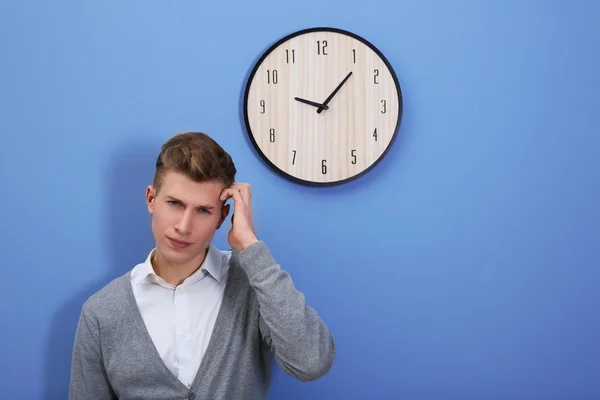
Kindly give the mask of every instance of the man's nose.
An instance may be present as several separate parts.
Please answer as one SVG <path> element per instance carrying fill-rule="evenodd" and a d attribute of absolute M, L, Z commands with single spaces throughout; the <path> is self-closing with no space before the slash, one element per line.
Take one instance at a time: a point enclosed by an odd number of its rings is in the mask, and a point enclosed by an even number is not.
<path fill-rule="evenodd" d="M 189 234 L 191 232 L 192 220 L 192 214 L 190 210 L 186 210 L 182 215 L 180 219 L 176 225 L 175 224 L 175 228 L 180 234 L 185 235 Z"/>

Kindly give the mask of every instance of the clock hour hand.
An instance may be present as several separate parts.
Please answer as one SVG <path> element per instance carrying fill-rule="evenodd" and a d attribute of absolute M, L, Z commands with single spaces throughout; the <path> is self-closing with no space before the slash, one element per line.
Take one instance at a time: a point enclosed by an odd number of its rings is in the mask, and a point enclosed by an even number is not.
<path fill-rule="evenodd" d="M 325 108 L 327 105 L 333 98 L 341 88 L 344 84 L 350 77 L 352 74 L 352 70 L 335 89 L 330 95 L 317 110 L 317 114 L 328 108 Z"/>
<path fill-rule="evenodd" d="M 306 104 L 311 105 L 318 108 L 323 107 L 325 108 L 323 109 L 327 109 L 330 108 L 326 105 L 323 105 L 319 103 L 304 99 L 297 97 L 295 97 L 295 100 Z"/>

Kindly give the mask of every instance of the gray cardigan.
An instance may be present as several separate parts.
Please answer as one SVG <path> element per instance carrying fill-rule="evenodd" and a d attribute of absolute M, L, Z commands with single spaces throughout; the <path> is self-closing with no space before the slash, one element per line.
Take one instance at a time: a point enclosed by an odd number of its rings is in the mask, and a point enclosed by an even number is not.
<path fill-rule="evenodd" d="M 334 340 L 325 324 L 313 309 L 306 304 L 304 295 L 295 288 L 290 277 L 275 261 L 265 244 L 261 241 L 238 253 L 234 251 L 231 257 L 229 275 L 222 303 L 207 350 L 194 381 L 189 389 L 168 370 L 159 355 L 145 326 L 134 297 L 130 281 L 130 272 L 115 279 L 88 299 L 83 305 L 74 343 L 69 400 L 135 399 L 152 400 L 182 399 L 239 400 L 267 399 L 270 381 L 273 358 L 285 372 L 302 381 L 310 381 L 322 377 L 331 369 L 335 356 L 336 348 Z"/>

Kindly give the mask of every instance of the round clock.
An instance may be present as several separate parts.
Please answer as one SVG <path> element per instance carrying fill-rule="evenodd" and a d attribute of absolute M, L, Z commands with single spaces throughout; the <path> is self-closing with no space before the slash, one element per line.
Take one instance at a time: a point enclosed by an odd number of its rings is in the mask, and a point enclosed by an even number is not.
<path fill-rule="evenodd" d="M 276 171 L 292 181 L 308 185 L 321 186 L 341 184 L 361 176 L 374 167 L 388 152 L 397 135 L 402 115 L 402 96 L 398 79 L 390 63 L 374 45 L 356 34 L 336 28 L 312 28 L 299 31 L 282 38 L 265 51 L 252 70 L 246 86 L 243 106 L 247 133 L 258 154 Z"/>

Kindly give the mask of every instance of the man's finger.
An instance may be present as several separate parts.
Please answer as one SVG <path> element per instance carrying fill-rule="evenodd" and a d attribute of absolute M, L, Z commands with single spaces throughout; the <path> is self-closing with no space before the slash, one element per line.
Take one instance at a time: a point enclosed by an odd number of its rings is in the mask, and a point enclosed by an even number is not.
<path fill-rule="evenodd" d="M 249 184 L 247 183 L 235 182 L 232 186 L 232 188 L 236 188 L 239 189 L 243 197 L 247 204 L 250 204 L 251 196 L 252 198 L 251 188 Z"/>
<path fill-rule="evenodd" d="M 235 188 L 230 187 L 223 190 L 222 194 L 221 192 L 220 200 L 223 201 L 233 197 L 235 193 L 238 193 L 239 195 L 239 190 Z"/>
<path fill-rule="evenodd" d="M 237 182 L 233 183 L 230 187 L 225 190 L 230 191 L 236 191 L 240 193 L 241 197 L 245 204 L 249 205 L 251 200 L 251 197 L 250 188 L 248 184 Z"/>
<path fill-rule="evenodd" d="M 234 211 L 238 211 L 242 209 L 244 206 L 244 202 L 241 194 L 239 190 L 237 189 L 228 189 L 228 191 L 230 195 L 230 197 L 232 197 L 234 201 Z"/>

